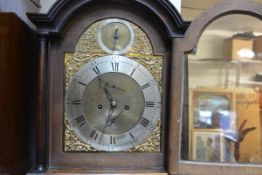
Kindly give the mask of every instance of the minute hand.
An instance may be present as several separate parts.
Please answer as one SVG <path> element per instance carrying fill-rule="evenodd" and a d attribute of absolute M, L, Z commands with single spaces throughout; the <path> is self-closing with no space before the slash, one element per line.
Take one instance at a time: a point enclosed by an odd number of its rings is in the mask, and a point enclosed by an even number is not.
<path fill-rule="evenodd" d="M 106 94 L 107 98 L 110 102 L 110 106 L 112 106 L 113 100 L 114 102 L 112 94 L 110 93 L 108 89 L 109 85 L 108 82 L 106 82 L 104 90 Z"/>
<path fill-rule="evenodd" d="M 105 91 L 106 91 L 105 89 L 107 85 L 107 88 L 111 88 L 119 90 L 124 92 L 125 90 L 121 88 L 116 86 L 117 85 L 111 85 L 110 87 L 108 82 L 104 80 L 99 77 L 98 76 L 99 80 L 99 87 L 103 89 Z M 110 93 L 109 94 L 111 93 L 107 90 L 108 91 L 104 93 L 108 94 L 106 93 Z M 104 86 L 102 85 L 105 84 Z M 111 96 L 112 98 L 112 95 Z"/>

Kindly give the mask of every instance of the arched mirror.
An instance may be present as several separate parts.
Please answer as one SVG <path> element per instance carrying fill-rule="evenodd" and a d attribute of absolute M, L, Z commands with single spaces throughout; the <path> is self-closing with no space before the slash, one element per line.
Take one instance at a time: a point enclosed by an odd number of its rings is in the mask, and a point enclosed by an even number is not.
<path fill-rule="evenodd" d="M 196 161 L 211 162 L 245 162 L 260 163 L 262 160 L 262 143 L 261 128 L 262 124 L 260 115 L 261 107 L 259 100 L 260 93 L 262 88 L 261 74 L 262 68 L 262 59 L 261 55 L 262 47 L 262 23 L 260 19 L 249 15 L 239 14 L 229 14 L 221 17 L 212 22 L 203 32 L 198 42 L 195 54 L 189 54 L 187 58 L 188 62 L 188 100 L 189 104 L 188 113 L 188 120 L 183 127 L 183 131 L 187 136 L 188 140 L 184 140 L 188 146 L 188 151 L 186 155 L 182 153 L 184 159 Z"/>
<path fill-rule="evenodd" d="M 262 35 L 261 4 L 247 1 L 236 0 L 232 1 L 227 1 L 206 11 L 192 22 L 184 38 L 175 40 L 176 45 L 174 56 L 177 64 L 174 76 L 176 90 L 172 99 L 176 101 L 183 99 L 181 103 L 173 103 L 174 107 L 173 111 L 180 110 L 174 114 L 174 121 L 180 129 L 179 136 L 178 160 L 174 162 L 175 166 L 174 170 L 181 174 L 199 174 L 203 175 L 220 174 L 258 174 L 261 172 L 262 154 L 262 130 L 261 99 L 262 83 L 261 79 L 262 63 L 261 50 L 262 52 Z M 177 134 L 173 134 L 172 137 L 177 138 Z"/>

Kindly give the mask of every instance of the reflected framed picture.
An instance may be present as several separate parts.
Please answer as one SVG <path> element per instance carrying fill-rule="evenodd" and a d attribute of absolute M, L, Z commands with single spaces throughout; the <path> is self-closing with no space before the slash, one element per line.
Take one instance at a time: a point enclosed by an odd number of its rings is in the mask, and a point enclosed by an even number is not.
<path fill-rule="evenodd" d="M 197 161 L 208 162 L 224 162 L 226 157 L 226 144 L 223 130 L 205 129 L 195 129 L 197 130 L 193 130 L 192 136 L 192 149 L 191 147 L 192 152 L 191 156 L 191 160 Z"/>
<path fill-rule="evenodd" d="M 221 129 L 229 133 L 234 133 L 236 130 L 236 119 L 235 115 L 236 107 L 236 97 L 235 93 L 231 90 L 219 88 L 199 88 L 190 90 L 189 109 L 189 129 Z"/>

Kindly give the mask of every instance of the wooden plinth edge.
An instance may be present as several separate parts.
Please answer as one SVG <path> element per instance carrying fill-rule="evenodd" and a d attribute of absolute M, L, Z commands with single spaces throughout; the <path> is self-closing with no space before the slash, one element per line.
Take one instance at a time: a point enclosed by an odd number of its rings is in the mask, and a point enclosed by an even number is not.
<path fill-rule="evenodd" d="M 108 174 L 102 173 L 104 174 L 98 174 L 90 173 L 92 174 L 86 173 L 88 174 L 84 173 L 27 173 L 27 175 L 169 175 L 166 173 L 127 173 L 129 174 L 124 173 L 118 174 L 120 173 L 115 174 L 115 173 Z"/>

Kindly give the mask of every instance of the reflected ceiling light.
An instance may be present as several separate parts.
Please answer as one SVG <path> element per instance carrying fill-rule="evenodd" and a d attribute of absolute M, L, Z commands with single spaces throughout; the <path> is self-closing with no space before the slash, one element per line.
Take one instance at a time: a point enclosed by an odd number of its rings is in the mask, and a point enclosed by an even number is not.
<path fill-rule="evenodd" d="M 241 48 L 243 49 L 238 50 L 237 55 L 242 58 L 247 58 L 251 59 L 255 57 L 255 52 L 253 50 L 245 48 Z"/>

